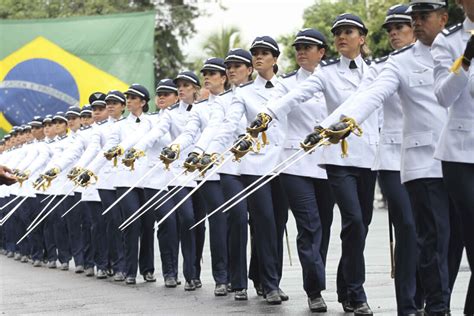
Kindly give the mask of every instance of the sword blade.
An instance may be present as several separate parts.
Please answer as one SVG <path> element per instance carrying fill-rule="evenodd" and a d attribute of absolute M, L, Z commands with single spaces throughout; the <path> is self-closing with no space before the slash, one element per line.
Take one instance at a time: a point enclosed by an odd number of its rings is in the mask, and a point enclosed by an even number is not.
<path fill-rule="evenodd" d="M 0 210 L 2 210 L 6 207 L 20 198 L 20 196 L 17 196 L 14 198 L 6 204 L 4 206 L 0 207 Z"/>
<path fill-rule="evenodd" d="M 70 209 L 69 209 L 60 217 L 62 218 L 64 217 L 78 205 L 79 205 L 82 200 L 77 201 Z"/>
<path fill-rule="evenodd" d="M 177 175 L 172 179 L 165 185 L 143 205 L 136 211 L 123 222 L 119 227 L 119 229 L 129 222 L 130 221 L 143 209 L 152 201 L 165 189 L 175 180 L 186 172 L 186 170 L 183 170 L 182 172 Z M 157 203 L 163 198 L 169 194 L 173 190 L 170 190 L 161 198 L 155 203 Z M 150 208 L 154 206 L 157 204 L 153 204 Z"/>
<path fill-rule="evenodd" d="M 267 178 L 257 186 L 255 187 L 249 192 L 242 197 L 240 198 L 230 206 L 223 210 L 222 212 L 225 213 L 241 201 L 251 195 L 256 191 L 269 182 L 277 176 L 282 172 L 291 166 L 299 161 L 314 150 L 315 149 L 323 145 L 321 143 L 321 145 L 313 147 L 312 149 L 304 153 L 298 157 L 282 168 L 276 173 Z M 260 178 L 253 183 L 257 182 Z"/>
<path fill-rule="evenodd" d="M 36 222 L 41 216 L 54 200 L 57 195 L 57 193 L 53 195 L 52 194 L 52 199 L 48 202 L 40 212 L 30 224 L 27 228 L 28 231 Z"/>
<path fill-rule="evenodd" d="M 15 207 L 0 220 L 0 226 L 4 226 L 3 225 L 12 215 L 23 203 L 27 200 L 28 196 L 25 196 Z"/>
<path fill-rule="evenodd" d="M 130 222 L 120 229 L 122 230 L 122 231 L 132 224 L 135 221 L 151 209 L 162 200 L 166 197 L 167 197 L 164 201 L 155 208 L 155 210 L 162 206 L 162 205 L 168 201 L 175 195 L 181 191 L 185 186 L 188 183 L 192 180 L 193 180 L 196 174 L 196 170 L 185 180 L 183 185 L 179 186 L 176 186 L 161 198 L 152 205 L 149 207 L 136 217 Z"/>
<path fill-rule="evenodd" d="M 169 211 L 156 225 L 157 228 L 166 218 L 167 218 L 175 211 L 191 196 L 201 187 L 203 186 L 205 182 L 219 170 L 220 169 L 216 168 L 210 172 L 198 185 L 194 188 L 178 203 L 174 206 L 174 208 Z M 232 157 L 230 154 L 222 163 L 221 166 L 228 162 Z M 211 165 L 208 165 L 204 170 L 204 171 L 208 169 Z"/>
<path fill-rule="evenodd" d="M 38 225 L 46 219 L 46 217 L 54 211 L 69 195 L 71 193 L 79 186 L 75 185 L 61 200 L 57 203 L 40 219 L 29 229 L 27 229 L 27 232 L 17 241 L 17 245 L 31 233 Z"/>
<path fill-rule="evenodd" d="M 222 209 L 240 196 L 249 190 L 261 180 L 268 175 L 273 172 L 292 159 L 304 149 L 300 149 L 289 157 L 280 163 L 261 177 L 241 191 L 234 196 L 230 199 L 200 220 L 193 225 L 190 229 L 194 228 L 216 213 L 220 210 Z"/>
<path fill-rule="evenodd" d="M 44 199 L 40 201 L 40 204 L 44 202 L 56 194 L 49 194 L 49 195 L 44 198 Z"/>
<path fill-rule="evenodd" d="M 125 192 L 113 203 L 104 211 L 103 210 L 102 215 L 105 215 L 107 213 L 116 205 L 127 195 L 143 180 L 151 174 L 159 165 L 160 164 L 157 164 L 148 171 L 133 184 L 135 185 L 132 186 Z"/>

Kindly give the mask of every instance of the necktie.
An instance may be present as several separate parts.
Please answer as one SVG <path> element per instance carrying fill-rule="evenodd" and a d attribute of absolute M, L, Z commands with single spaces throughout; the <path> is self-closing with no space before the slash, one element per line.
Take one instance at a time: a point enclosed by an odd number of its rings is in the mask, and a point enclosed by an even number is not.
<path fill-rule="evenodd" d="M 190 111 L 192 108 L 192 104 L 189 104 L 186 109 L 186 111 Z"/>
<path fill-rule="evenodd" d="M 136 122 L 136 123 L 140 123 L 141 120 L 137 117 Z"/>
<path fill-rule="evenodd" d="M 350 69 L 356 69 L 358 68 L 354 60 L 351 60 L 349 66 Z"/>
<path fill-rule="evenodd" d="M 269 89 L 267 88 L 273 88 L 274 86 L 271 81 L 267 81 L 265 85 L 265 88 Z"/>

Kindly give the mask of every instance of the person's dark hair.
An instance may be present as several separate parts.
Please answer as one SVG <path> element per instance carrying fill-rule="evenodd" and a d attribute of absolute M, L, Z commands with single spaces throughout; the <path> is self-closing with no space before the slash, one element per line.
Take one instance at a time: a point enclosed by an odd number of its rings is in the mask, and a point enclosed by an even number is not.
<path fill-rule="evenodd" d="M 274 74 L 277 74 L 278 73 L 278 69 L 279 69 L 278 65 L 275 63 L 273 66 L 273 70 Z"/>

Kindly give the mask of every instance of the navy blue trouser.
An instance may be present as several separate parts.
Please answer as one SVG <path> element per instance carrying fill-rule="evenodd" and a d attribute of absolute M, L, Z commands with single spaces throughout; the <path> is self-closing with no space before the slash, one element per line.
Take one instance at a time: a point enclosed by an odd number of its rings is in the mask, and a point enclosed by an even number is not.
<path fill-rule="evenodd" d="M 248 221 L 250 233 L 250 244 L 251 250 L 249 267 L 248 272 L 248 278 L 253 281 L 255 286 L 261 285 L 260 272 L 259 268 L 260 264 L 259 263 L 257 250 L 255 238 L 255 222 L 252 217 L 249 206 L 247 201 L 248 211 Z"/>
<path fill-rule="evenodd" d="M 31 255 L 33 260 L 43 260 L 45 254 L 44 250 L 45 246 L 44 233 L 44 221 L 39 226 L 34 229 L 30 234 L 31 251 Z M 45 205 L 39 203 L 47 196 L 41 194 L 37 194 L 35 200 L 35 207 L 32 208 L 28 225 L 29 226 L 32 222 L 39 214 Z"/>
<path fill-rule="evenodd" d="M 3 226 L 0 226 L 0 249 L 5 249 L 4 234 L 4 230 Z M 0 206 L 2 206 L 2 207 L 7 203 L 7 199 L 5 198 L 0 198 Z M 0 210 L 0 218 L 2 218 L 3 219 L 6 214 L 5 215 L 4 210 Z"/>
<path fill-rule="evenodd" d="M 88 209 L 88 215 L 90 216 L 91 244 L 93 259 L 94 264 L 98 270 L 107 270 L 109 264 L 108 259 L 108 243 L 106 231 L 106 224 L 105 217 L 101 215 L 103 210 L 102 203 L 97 201 L 85 201 Z"/>
<path fill-rule="evenodd" d="M 123 221 L 119 205 L 117 203 L 109 212 L 103 216 L 105 220 L 106 228 L 106 234 L 109 264 L 116 274 L 118 272 L 125 273 L 125 262 L 124 245 L 122 233 L 118 228 Z M 117 199 L 116 191 L 114 190 L 99 189 L 98 191 L 100 196 L 103 210 L 105 210 Z"/>
<path fill-rule="evenodd" d="M 196 248 L 195 229 L 189 230 L 190 227 L 194 225 L 195 221 L 194 218 L 193 203 L 193 199 L 187 199 L 177 210 L 173 215 L 177 217 L 179 237 L 181 244 L 181 250 L 183 258 L 183 274 L 186 281 L 189 282 L 194 279 L 196 279 L 196 268 L 195 264 L 196 258 Z M 181 201 L 192 189 L 192 188 L 185 187 L 172 197 L 173 202 L 175 205 Z M 170 191 L 173 187 L 169 187 Z"/>
<path fill-rule="evenodd" d="M 365 281 L 365 265 L 364 254 L 365 242 L 368 231 L 368 227 L 372 219 L 373 207 L 373 200 L 376 177 L 376 172 L 366 168 L 330 165 L 326 165 L 328 180 L 331 186 L 337 204 L 341 213 L 342 228 L 340 236 L 342 243 L 342 252 L 338 270 L 337 285 L 338 301 L 365 302 L 367 300 L 363 285 Z"/>
<path fill-rule="evenodd" d="M 460 219 L 459 223 L 466 252 L 471 271 L 471 276 L 466 298 L 464 309 L 465 314 L 474 314 L 474 277 L 472 273 L 474 270 L 474 235 L 472 232 L 474 225 L 474 164 L 450 162 L 442 161 L 443 175 L 443 180 L 453 202 L 457 213 Z"/>
<path fill-rule="evenodd" d="M 58 258 L 58 247 L 56 243 L 55 233 L 55 229 L 54 227 L 57 220 L 57 213 L 55 209 L 47 216 L 43 222 L 43 231 L 45 244 L 45 248 L 48 261 L 56 261 Z M 52 201 L 50 205 L 44 212 L 42 215 L 42 217 L 46 215 L 56 203 L 58 203 L 61 197 L 57 195 Z M 50 199 L 42 204 L 50 202 Z"/>
<path fill-rule="evenodd" d="M 17 229 L 18 225 L 17 224 L 17 217 L 13 214 L 9 219 L 3 226 L 5 235 L 5 249 L 10 252 L 15 252 L 19 250 L 16 244 L 17 239 L 15 240 L 18 234 Z M 17 201 L 12 203 L 3 210 L 5 216 L 12 210 L 19 201 L 17 198 Z M 14 199 L 17 196 L 11 195 L 7 198 L 7 203 Z"/>
<path fill-rule="evenodd" d="M 93 217 L 92 213 L 95 212 L 95 206 L 92 202 L 88 201 L 83 201 L 79 206 L 83 214 L 82 223 L 82 236 L 83 252 L 84 268 L 86 269 L 95 267 L 95 250 L 92 235 L 92 225 Z M 80 195 L 82 193 L 75 193 Z"/>
<path fill-rule="evenodd" d="M 138 266 L 140 270 L 140 274 L 144 275 L 149 272 L 154 273 L 154 222 L 155 220 L 153 212 L 147 212 L 126 228 L 123 232 L 123 236 L 125 248 L 125 272 L 127 277 L 136 277 Z M 140 208 L 145 202 L 144 189 L 135 188 L 119 202 L 123 220 L 127 218 Z M 117 198 L 127 191 L 129 187 L 116 187 Z"/>
<path fill-rule="evenodd" d="M 203 251 L 205 240 L 206 231 L 205 220 L 195 228 L 195 240 L 196 244 L 195 249 L 196 253 L 195 262 L 195 279 L 200 279 L 201 271 L 201 264 Z M 206 205 L 205 200 L 202 195 L 202 189 L 198 189 L 191 197 L 192 201 L 194 214 L 194 218 L 196 222 L 206 216 Z"/>
<path fill-rule="evenodd" d="M 229 258 L 228 262 L 229 270 L 229 279 L 233 290 L 248 289 L 247 270 L 247 256 L 248 222 L 248 217 L 247 200 L 245 199 L 227 211 L 227 224 L 229 236 L 228 239 L 228 248 Z M 240 176 L 225 174 L 220 174 L 220 180 L 225 200 L 229 200 L 245 188 Z"/>
<path fill-rule="evenodd" d="M 425 311 L 429 313 L 440 312 L 447 312 L 450 294 L 448 260 L 448 252 L 450 240 L 450 203 L 448 194 L 441 178 L 423 178 L 410 181 L 405 183 L 410 199 L 415 218 L 419 251 L 418 264 L 426 301 Z"/>
<path fill-rule="evenodd" d="M 17 240 L 22 237 L 25 232 L 26 234 L 26 229 L 30 222 L 30 218 L 32 209 L 35 205 L 35 197 L 28 197 L 24 202 L 18 210 L 16 211 L 18 214 Z M 28 237 L 24 239 L 18 246 L 19 248 L 19 253 L 23 256 L 29 256 L 31 253 L 31 240 L 32 238 L 30 234 Z"/>
<path fill-rule="evenodd" d="M 171 215 L 157 228 L 157 236 L 162 266 L 162 274 L 165 279 L 170 277 L 177 278 L 178 272 L 179 241 L 178 236 L 178 230 L 176 216 Z M 153 209 L 148 211 L 155 214 L 156 221 L 158 221 L 170 211 L 175 206 L 171 199 L 162 204 L 159 209 L 153 212 Z M 146 200 L 151 199 L 158 191 L 157 189 L 144 188 Z M 153 199 L 156 201 L 166 194 L 166 191 L 163 191 Z M 158 205 L 166 200 L 165 197 Z"/>
<path fill-rule="evenodd" d="M 379 171 L 379 184 L 387 199 L 389 215 L 392 221 L 395 232 L 395 285 L 398 315 L 404 315 L 413 313 L 422 308 L 421 286 L 417 281 L 417 262 L 418 252 L 415 221 L 408 194 L 405 187 L 401 184 L 400 171 Z"/>
<path fill-rule="evenodd" d="M 303 272 L 303 286 L 308 297 L 318 297 L 322 290 L 326 289 L 325 270 L 325 265 L 322 258 L 320 247 L 322 243 L 322 237 L 323 229 L 319 213 L 328 212 L 332 213 L 332 209 L 319 209 L 317 202 L 318 199 L 331 199 L 333 196 L 323 196 L 318 194 L 318 189 L 321 184 L 325 185 L 326 180 L 318 179 L 287 174 L 281 174 L 280 179 L 284 187 L 296 222 L 298 234 L 297 237 L 297 247 L 299 258 Z M 325 227 L 326 231 L 331 228 Z"/>
<path fill-rule="evenodd" d="M 67 224 L 65 219 L 61 217 L 64 212 L 64 207 L 65 199 L 50 215 L 53 221 L 54 233 L 58 254 L 58 260 L 62 263 L 68 263 L 72 258 L 70 245 L 69 241 Z M 58 196 L 58 197 L 63 199 L 64 195 Z M 56 202 L 56 201 L 52 203 L 53 208 Z M 66 199 L 70 198 L 69 195 Z"/>
<path fill-rule="evenodd" d="M 75 209 L 70 212 L 64 217 L 62 219 L 66 224 L 68 235 L 68 240 L 70 247 L 71 254 L 74 260 L 76 266 L 84 264 L 83 252 L 82 235 L 82 214 L 79 209 Z M 76 202 L 80 200 L 80 195 L 76 194 L 73 196 L 68 196 L 62 204 L 62 209 L 59 213 L 60 217 L 72 207 Z"/>
<path fill-rule="evenodd" d="M 263 288 L 267 293 L 274 290 L 278 290 L 282 272 L 283 238 L 285 225 L 288 215 L 288 206 L 286 196 L 283 192 L 278 177 L 260 188 L 247 198 L 250 210 L 251 217 L 254 222 L 255 233 L 254 237 L 259 263 L 260 280 Z M 260 177 L 259 176 L 247 175 L 240 176 L 247 187 Z"/>
<path fill-rule="evenodd" d="M 217 212 L 208 219 L 209 225 L 209 233 L 212 271 L 213 277 L 216 284 L 228 284 L 228 262 L 227 239 L 227 214 L 221 212 Z M 220 181 L 207 181 L 199 190 L 205 202 L 206 211 L 208 214 L 222 205 L 225 201 Z M 195 219 L 196 221 L 202 218 Z"/>

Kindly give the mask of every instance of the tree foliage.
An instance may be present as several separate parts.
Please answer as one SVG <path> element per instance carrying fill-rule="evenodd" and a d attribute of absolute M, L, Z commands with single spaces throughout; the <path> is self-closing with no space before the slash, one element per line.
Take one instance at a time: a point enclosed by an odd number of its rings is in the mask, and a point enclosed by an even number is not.
<path fill-rule="evenodd" d="M 238 27 L 232 26 L 227 28 L 223 27 L 221 30 L 211 34 L 204 43 L 203 48 L 207 55 L 217 57 L 224 58 L 229 50 L 237 47 L 241 48 L 241 44 L 240 31 Z"/>
<path fill-rule="evenodd" d="M 386 32 L 381 26 L 385 18 L 387 9 L 396 4 L 405 3 L 399 0 L 370 0 L 367 9 L 365 0 L 340 0 L 336 1 L 326 0 L 321 0 L 306 9 L 303 16 L 304 20 L 303 28 L 315 28 L 325 35 L 329 45 L 327 56 L 336 56 L 338 55 L 334 48 L 333 36 L 330 31 L 331 27 L 336 16 L 343 13 L 352 13 L 361 17 L 369 31 L 367 38 L 368 45 L 374 57 L 384 56 L 392 50 L 389 44 Z M 290 61 L 289 71 L 296 68 L 294 49 L 291 47 L 295 34 L 289 34 L 278 39 L 285 46 L 284 54 Z M 449 12 L 450 16 L 450 20 L 448 24 L 458 23 L 463 20 L 463 12 L 454 4 L 450 3 Z"/>
<path fill-rule="evenodd" d="M 0 0 L 0 19 L 36 19 L 109 14 L 135 12 L 151 10 L 156 10 L 156 20 L 154 41 L 155 45 L 155 68 L 156 78 L 171 77 L 175 76 L 184 63 L 184 58 L 179 47 L 180 42 L 184 44 L 195 31 L 193 21 L 200 13 L 196 7 L 185 4 L 183 0 L 86 0 Z"/>

